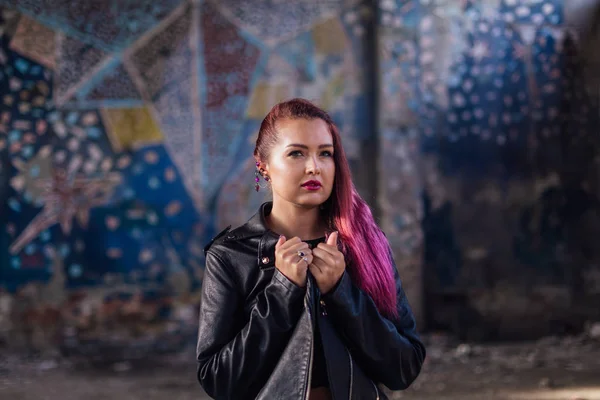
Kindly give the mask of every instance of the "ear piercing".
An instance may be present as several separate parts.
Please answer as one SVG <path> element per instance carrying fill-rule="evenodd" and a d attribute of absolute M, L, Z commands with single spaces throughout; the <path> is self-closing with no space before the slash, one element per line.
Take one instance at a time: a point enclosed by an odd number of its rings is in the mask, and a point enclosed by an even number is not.
<path fill-rule="evenodd" d="M 255 190 L 258 192 L 260 188 L 259 182 L 260 180 L 260 176 L 263 175 L 264 180 L 268 182 L 269 182 L 269 177 L 265 175 L 262 174 L 264 174 L 264 170 L 263 168 L 259 168 L 260 166 L 260 162 L 256 162 L 257 171 L 256 169 L 255 172 Z"/>

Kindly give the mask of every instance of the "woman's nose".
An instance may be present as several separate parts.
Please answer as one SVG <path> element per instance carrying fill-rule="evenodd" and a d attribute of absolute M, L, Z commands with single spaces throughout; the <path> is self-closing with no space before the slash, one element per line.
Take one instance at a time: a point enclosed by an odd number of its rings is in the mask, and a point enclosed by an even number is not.
<path fill-rule="evenodd" d="M 307 173 L 312 174 L 319 174 L 320 172 L 320 168 L 318 160 L 316 157 L 309 157 L 308 161 L 307 162 Z"/>

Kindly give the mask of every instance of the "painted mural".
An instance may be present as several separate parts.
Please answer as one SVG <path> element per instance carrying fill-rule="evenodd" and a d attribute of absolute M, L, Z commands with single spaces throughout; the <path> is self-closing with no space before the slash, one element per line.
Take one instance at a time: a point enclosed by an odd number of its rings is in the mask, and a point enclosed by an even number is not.
<path fill-rule="evenodd" d="M 584 19 L 600 9 L 598 1 L 570 2 L 555 0 L 495 0 L 429 1 L 381 0 L 380 11 L 382 156 L 385 186 L 383 199 L 403 199 L 394 204 L 386 204 L 399 235 L 406 239 L 397 246 L 413 258 L 414 285 L 424 282 L 423 301 L 427 303 L 429 327 L 450 327 L 465 335 L 469 325 L 477 327 L 477 318 L 486 320 L 488 332 L 471 332 L 476 338 L 528 334 L 561 333 L 582 325 L 586 318 L 596 317 L 595 311 L 571 312 L 575 306 L 583 310 L 600 292 L 597 277 L 599 256 L 593 243 L 598 231 L 599 197 L 597 155 L 600 148 L 598 129 L 600 125 L 599 88 L 590 58 L 579 49 L 592 47 L 588 39 L 590 21 Z"/>
<path fill-rule="evenodd" d="M 120 358 L 175 350 L 194 339 L 203 264 L 202 246 L 223 227 L 243 223 L 265 198 L 265 191 L 254 192 L 252 150 L 259 123 L 274 103 L 293 96 L 306 97 L 325 107 L 339 124 L 353 170 L 361 177 L 359 188 L 371 201 L 376 198 L 380 220 L 397 257 L 406 290 L 417 315 L 432 327 L 449 327 L 464 336 L 483 337 L 488 333 L 460 331 L 484 321 L 489 330 L 509 335 L 526 317 L 544 333 L 553 324 L 593 315 L 581 303 L 600 291 L 597 250 L 594 245 L 600 223 L 598 208 L 599 87 L 588 57 L 595 42 L 586 41 L 584 28 L 598 1 L 524 0 L 367 0 L 223 1 L 201 0 L 138 1 L 135 7 L 124 3 L 50 0 L 0 0 L 0 343 L 35 349 L 59 345 L 65 353 Z M 376 176 L 369 176 L 369 144 L 376 141 Z M 584 310 L 573 318 L 572 308 Z"/>
<path fill-rule="evenodd" d="M 180 0 L 136 2 L 136 6 L 112 2 L 0 0 L 0 342 L 33 349 L 59 345 L 65 353 L 118 359 L 175 350 L 192 341 L 196 333 L 196 310 L 202 277 L 204 244 L 225 225 L 243 223 L 266 197 L 254 191 L 252 151 L 259 123 L 275 102 L 294 96 L 310 98 L 329 110 L 342 129 L 351 159 L 358 160 L 364 116 L 374 114 L 367 103 L 363 55 L 365 23 L 373 14 L 361 1 L 323 1 L 303 0 L 289 3 Z"/>

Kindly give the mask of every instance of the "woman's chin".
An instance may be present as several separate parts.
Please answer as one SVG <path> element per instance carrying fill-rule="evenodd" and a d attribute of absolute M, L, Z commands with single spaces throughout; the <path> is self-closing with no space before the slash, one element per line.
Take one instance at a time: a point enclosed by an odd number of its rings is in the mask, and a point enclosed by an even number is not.
<path fill-rule="evenodd" d="M 302 195 L 298 197 L 297 203 L 304 206 L 311 207 L 315 207 L 319 206 L 324 203 L 328 198 L 322 193 L 307 193 Z"/>

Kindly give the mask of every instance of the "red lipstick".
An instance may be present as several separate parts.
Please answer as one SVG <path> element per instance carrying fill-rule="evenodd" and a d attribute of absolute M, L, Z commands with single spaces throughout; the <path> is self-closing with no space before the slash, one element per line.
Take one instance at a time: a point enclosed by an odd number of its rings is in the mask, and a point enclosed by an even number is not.
<path fill-rule="evenodd" d="M 321 184 L 319 181 L 314 180 L 310 180 L 300 185 L 303 187 L 307 189 L 308 190 L 316 190 L 320 189 L 322 185 Z"/>

